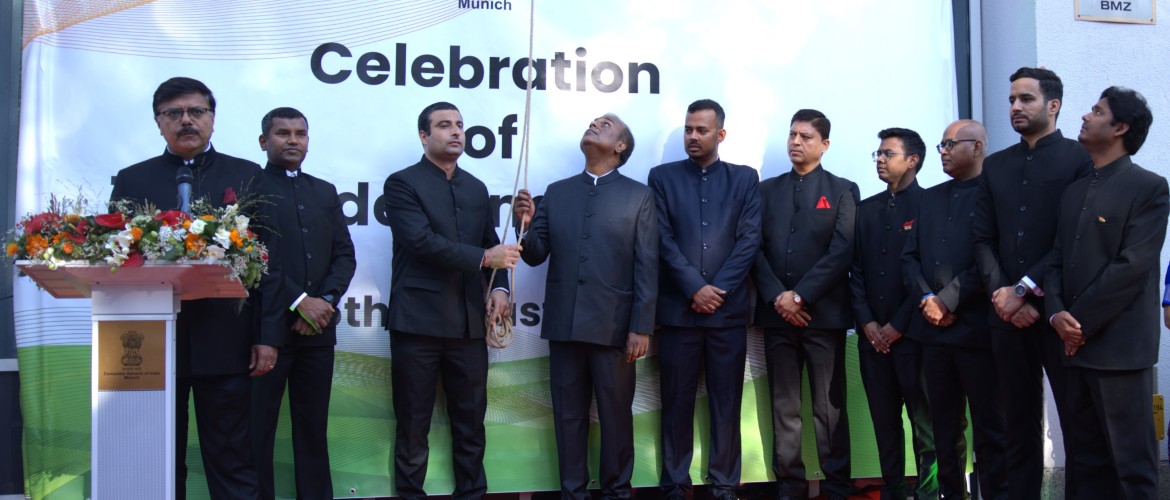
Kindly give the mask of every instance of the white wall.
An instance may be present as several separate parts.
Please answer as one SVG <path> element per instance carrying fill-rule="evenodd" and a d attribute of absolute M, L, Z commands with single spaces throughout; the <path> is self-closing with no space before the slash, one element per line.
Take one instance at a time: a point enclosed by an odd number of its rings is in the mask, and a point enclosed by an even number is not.
<path fill-rule="evenodd" d="M 990 150 L 998 150 L 1019 140 L 1007 118 L 1008 77 L 1017 67 L 1042 65 L 1056 72 L 1064 82 L 1064 100 L 1058 125 L 1066 137 L 1076 137 L 1081 124 L 1080 118 L 1098 99 L 1102 90 L 1111 85 L 1127 86 L 1141 92 L 1148 100 L 1155 119 L 1146 143 L 1134 159 L 1139 165 L 1170 178 L 1170 21 L 1162 8 L 1170 8 L 1170 2 L 1160 2 L 1158 25 L 1144 25 L 1075 21 L 1073 0 L 982 0 L 983 62 L 983 117 L 989 132 Z M 1164 335 L 1161 346 L 1158 379 L 1159 393 L 1170 389 L 1170 336 Z M 1053 429 L 1048 466 L 1063 466 L 1063 454 L 1058 432 Z M 1164 269 L 1170 252 L 1164 247 L 1159 269 Z M 1166 447 L 1160 446 L 1161 457 L 1165 459 Z"/>

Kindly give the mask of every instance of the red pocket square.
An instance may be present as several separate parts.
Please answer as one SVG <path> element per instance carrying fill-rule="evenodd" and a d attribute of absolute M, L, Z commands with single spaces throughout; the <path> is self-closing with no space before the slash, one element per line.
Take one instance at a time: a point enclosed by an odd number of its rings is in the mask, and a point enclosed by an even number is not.
<path fill-rule="evenodd" d="M 826 197 L 825 196 L 821 196 L 817 203 L 815 207 L 817 209 L 830 209 L 831 207 Z"/>
<path fill-rule="evenodd" d="M 235 192 L 232 187 L 225 188 L 223 199 L 223 204 L 226 205 L 236 204 L 238 200 Z"/>

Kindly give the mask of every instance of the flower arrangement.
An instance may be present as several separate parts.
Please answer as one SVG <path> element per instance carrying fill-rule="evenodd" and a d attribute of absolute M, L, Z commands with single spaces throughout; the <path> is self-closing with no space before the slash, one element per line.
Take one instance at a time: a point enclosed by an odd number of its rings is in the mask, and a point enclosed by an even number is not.
<path fill-rule="evenodd" d="M 217 209 L 202 199 L 192 202 L 189 213 L 176 210 L 161 211 L 151 206 L 134 207 L 127 203 L 115 203 L 113 213 L 82 216 L 86 203 L 82 196 L 75 200 L 52 196 L 47 211 L 22 218 L 5 239 L 5 254 L 9 259 L 30 261 L 53 269 L 65 263 L 80 262 L 109 265 L 114 272 L 120 267 L 138 267 L 149 261 L 211 263 L 226 266 L 228 276 L 238 280 L 247 288 L 255 288 L 268 269 L 268 251 L 249 226 L 252 220 L 241 212 L 238 203 Z"/>

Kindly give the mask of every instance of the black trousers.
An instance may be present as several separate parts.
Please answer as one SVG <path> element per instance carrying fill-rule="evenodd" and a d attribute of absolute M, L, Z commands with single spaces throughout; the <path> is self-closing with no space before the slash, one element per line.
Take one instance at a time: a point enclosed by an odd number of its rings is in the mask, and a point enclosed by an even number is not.
<path fill-rule="evenodd" d="M 445 393 L 452 440 L 452 455 L 455 483 L 453 499 L 481 498 L 488 488 L 483 464 L 485 441 L 486 390 L 488 366 L 487 349 L 484 339 L 451 339 L 391 332 L 393 402 L 396 424 L 394 462 L 396 495 L 408 499 L 422 498 L 427 495 L 423 488 L 429 457 L 428 435 L 436 398 L 436 387 L 440 379 Z"/>
<path fill-rule="evenodd" d="M 700 364 L 705 363 L 705 379 L 710 419 L 710 441 L 708 479 L 714 497 L 729 494 L 739 485 L 741 474 L 740 414 L 746 356 L 746 326 L 726 328 L 689 328 L 664 326 L 657 335 L 661 383 L 662 412 L 661 423 L 663 461 L 661 483 L 663 491 L 668 497 L 683 497 L 691 486 L 690 469 L 693 457 L 694 415 Z"/>
<path fill-rule="evenodd" d="M 632 405 L 636 380 L 635 364 L 625 362 L 625 349 L 581 342 L 549 342 L 550 382 L 562 499 L 589 499 L 588 442 L 591 400 L 595 395 L 601 436 L 599 479 L 602 498 L 630 498 L 631 482 L 634 464 Z"/>
<path fill-rule="evenodd" d="M 916 499 L 938 498 L 938 484 L 934 473 L 936 468 L 935 437 L 932 429 L 931 414 L 923 381 L 922 345 L 914 340 L 904 337 L 895 343 L 889 354 L 877 352 L 868 342 L 858 341 L 860 373 L 865 388 L 876 439 L 882 476 L 885 483 L 881 493 L 882 500 L 904 499 L 908 496 L 905 466 L 905 440 L 902 414 L 904 405 L 911 423 L 912 440 L 918 479 Z"/>
<path fill-rule="evenodd" d="M 933 414 L 934 435 L 936 439 L 940 494 L 943 499 L 961 499 L 968 498 L 965 476 L 968 451 L 965 435 L 967 425 L 966 408 L 969 403 L 973 427 L 973 441 L 981 497 L 991 500 L 1003 500 L 1007 498 L 1007 479 L 1003 411 L 1000 401 L 1000 390 L 992 353 L 988 350 L 936 344 L 924 346 L 924 369 L 927 381 L 927 393 Z"/>
<path fill-rule="evenodd" d="M 274 447 L 281 404 L 287 386 L 292 434 L 296 495 L 297 499 L 332 499 L 334 495 L 332 484 L 327 441 L 327 425 L 334 361 L 334 346 L 293 346 L 281 347 L 274 370 L 254 380 L 253 393 L 253 437 L 257 472 L 260 479 L 260 499 L 271 500 L 275 498 L 274 477 Z"/>
<path fill-rule="evenodd" d="M 1157 444 L 1152 413 L 1152 398 L 1154 390 L 1153 369 L 1118 371 L 1074 367 L 1069 369 L 1068 404 L 1077 453 L 1070 458 L 1072 474 L 1078 478 L 1076 492 L 1068 498 L 1079 499 L 1117 498 L 1122 499 L 1157 499 L 1158 473 Z"/>
<path fill-rule="evenodd" d="M 818 455 L 826 479 L 824 488 L 832 495 L 848 495 L 852 488 L 848 421 L 846 407 L 846 382 L 844 370 L 845 332 L 841 330 L 800 329 L 796 330 L 768 328 L 765 332 L 767 370 L 771 397 L 774 435 L 773 452 L 773 471 L 777 479 L 778 495 L 807 496 L 808 485 L 805 468 L 801 456 L 801 414 L 802 371 L 807 363 Z"/>
<path fill-rule="evenodd" d="M 189 420 L 188 399 L 193 395 L 200 450 L 211 499 L 255 499 L 259 495 L 257 474 L 253 464 L 250 435 L 252 382 L 247 373 L 232 375 L 198 376 L 185 375 L 176 377 L 176 423 L 175 427 L 176 445 L 176 499 L 186 499 L 186 458 Z"/>
<path fill-rule="evenodd" d="M 1007 471 L 1010 498 L 1032 499 L 1040 497 L 1044 463 L 1043 446 L 1043 412 L 1045 401 L 1043 386 L 1043 374 L 1047 374 L 1057 408 L 1067 457 L 1075 453 L 1066 422 L 1066 367 L 1062 365 L 1063 345 L 1058 336 L 1047 324 L 1047 318 L 1042 311 L 1040 320 L 1025 329 L 991 329 L 991 338 L 997 372 L 1001 383 L 1005 413 Z M 1075 491 L 1075 484 L 1070 481 L 1068 491 Z"/>

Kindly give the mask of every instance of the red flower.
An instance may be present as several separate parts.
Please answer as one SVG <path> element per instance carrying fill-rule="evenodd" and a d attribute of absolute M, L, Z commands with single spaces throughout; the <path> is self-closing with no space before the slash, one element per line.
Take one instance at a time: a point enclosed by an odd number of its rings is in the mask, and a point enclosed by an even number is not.
<path fill-rule="evenodd" d="M 90 225 L 87 220 L 82 219 L 76 224 L 74 232 L 67 232 L 66 234 L 70 239 L 76 243 L 84 243 L 86 239 L 86 236 L 90 229 Z"/>
<path fill-rule="evenodd" d="M 29 235 L 34 234 L 39 232 L 43 229 L 45 225 L 58 222 L 62 219 L 58 214 L 50 212 L 40 213 L 29 218 L 28 222 L 25 223 L 24 228 L 24 234 Z"/>
<path fill-rule="evenodd" d="M 120 213 L 114 213 L 112 214 L 106 214 L 93 216 L 95 223 L 101 226 L 109 228 L 124 228 L 126 221 L 124 214 Z"/>
<path fill-rule="evenodd" d="M 181 227 L 182 222 L 191 220 L 190 215 L 179 210 L 172 210 L 168 211 L 162 212 L 155 216 L 154 220 L 159 221 L 162 225 L 172 227 Z"/>
<path fill-rule="evenodd" d="M 141 267 L 144 263 L 144 256 L 140 253 L 134 253 L 129 255 L 123 263 L 121 267 Z"/>
<path fill-rule="evenodd" d="M 237 197 L 235 192 L 232 187 L 225 188 L 223 199 L 223 204 L 226 205 L 237 204 Z"/>

